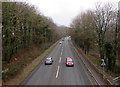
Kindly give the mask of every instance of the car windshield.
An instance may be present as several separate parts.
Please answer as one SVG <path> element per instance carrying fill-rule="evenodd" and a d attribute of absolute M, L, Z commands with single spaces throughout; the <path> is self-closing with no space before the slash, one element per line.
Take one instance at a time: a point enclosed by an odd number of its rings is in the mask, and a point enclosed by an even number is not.
<path fill-rule="evenodd" d="M 72 62 L 72 59 L 67 59 L 67 62 Z"/>
<path fill-rule="evenodd" d="M 46 61 L 51 61 L 51 59 L 46 59 Z"/>

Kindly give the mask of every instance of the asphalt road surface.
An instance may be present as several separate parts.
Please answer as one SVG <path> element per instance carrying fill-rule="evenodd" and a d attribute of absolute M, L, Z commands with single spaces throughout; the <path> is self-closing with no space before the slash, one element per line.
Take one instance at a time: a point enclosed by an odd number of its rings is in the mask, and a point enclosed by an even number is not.
<path fill-rule="evenodd" d="M 63 39 L 65 40 L 61 42 L 63 43 L 61 44 L 58 43 L 55 47 L 50 53 L 48 56 L 49 57 L 53 57 L 54 62 L 53 63 L 52 65 L 45 65 L 44 62 L 45 60 L 42 61 L 31 73 L 22 83 L 22 85 L 103 85 L 105 84 L 101 78 L 99 78 L 99 77 L 95 71 L 85 60 L 79 53 L 78 54 L 75 48 L 71 42 L 70 37 L 67 37 Z M 72 57 L 74 61 L 74 67 L 66 67 L 65 62 L 65 61 L 67 57 Z"/>

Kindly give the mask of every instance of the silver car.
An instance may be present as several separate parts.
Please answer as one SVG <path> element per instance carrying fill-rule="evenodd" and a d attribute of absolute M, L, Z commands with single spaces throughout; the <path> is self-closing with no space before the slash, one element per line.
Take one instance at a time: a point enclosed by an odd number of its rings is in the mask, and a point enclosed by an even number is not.
<path fill-rule="evenodd" d="M 59 44 L 62 44 L 62 41 L 60 41 Z"/>
<path fill-rule="evenodd" d="M 52 57 L 48 57 L 47 59 L 46 57 L 45 64 L 46 65 L 52 65 L 53 61 Z"/>

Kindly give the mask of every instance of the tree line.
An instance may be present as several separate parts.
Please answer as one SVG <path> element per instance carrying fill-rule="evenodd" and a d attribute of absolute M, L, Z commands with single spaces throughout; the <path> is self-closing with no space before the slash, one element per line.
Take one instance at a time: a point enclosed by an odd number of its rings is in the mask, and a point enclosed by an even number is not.
<path fill-rule="evenodd" d="M 97 3 L 95 9 L 89 10 L 85 11 L 87 12 L 82 12 L 82 13 L 75 17 L 71 24 L 71 26 L 70 33 L 74 42 L 80 47 L 84 50 L 85 54 L 89 53 L 90 49 L 92 49 L 96 47 L 98 48 L 100 56 L 100 59 L 104 59 L 108 70 L 114 71 L 115 69 L 116 61 L 119 60 L 120 60 L 120 42 L 119 38 L 120 34 L 120 26 L 119 28 L 120 22 L 120 13 L 119 11 L 113 4 L 109 3 L 104 3 L 106 4 L 101 3 Z"/>
<path fill-rule="evenodd" d="M 2 42 L 3 52 L 2 50 L 3 56 L 3 61 L 8 62 L 10 61 L 13 55 L 14 54 L 20 49 L 28 48 L 33 44 L 37 44 L 41 45 L 43 44 L 46 49 L 49 42 L 50 44 L 54 42 L 59 39 L 59 37 L 57 33 L 57 26 L 52 20 L 52 19 L 47 17 L 43 15 L 39 12 L 37 10 L 34 6 L 24 2 L 2 2 Z"/>

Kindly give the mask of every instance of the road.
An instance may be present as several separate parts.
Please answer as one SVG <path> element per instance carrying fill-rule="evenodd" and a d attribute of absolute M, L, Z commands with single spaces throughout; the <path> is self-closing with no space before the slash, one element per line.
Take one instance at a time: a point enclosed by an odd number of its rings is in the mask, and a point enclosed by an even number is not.
<path fill-rule="evenodd" d="M 22 83 L 22 85 L 104 85 L 104 83 L 90 66 L 84 59 L 81 55 L 77 53 L 75 48 L 71 42 L 70 38 L 68 37 L 66 37 L 62 43 L 63 44 L 60 44 L 58 43 L 48 56 L 49 57 L 53 57 L 54 63 L 53 61 L 53 65 L 45 65 L 44 62 L 45 60 L 42 61 L 33 71 Z M 74 67 L 66 67 L 65 65 L 65 61 L 67 57 L 72 57 L 74 59 L 74 63 L 75 63 Z"/>

